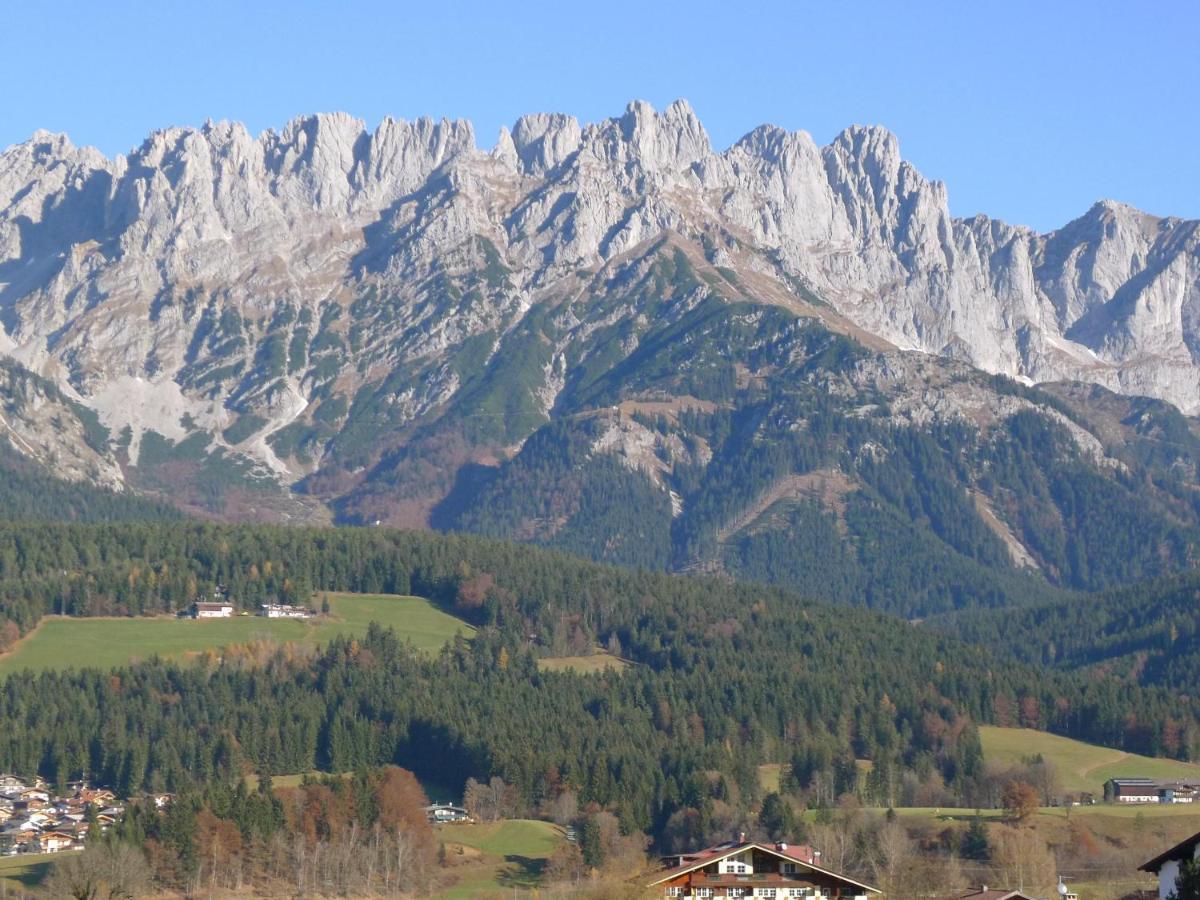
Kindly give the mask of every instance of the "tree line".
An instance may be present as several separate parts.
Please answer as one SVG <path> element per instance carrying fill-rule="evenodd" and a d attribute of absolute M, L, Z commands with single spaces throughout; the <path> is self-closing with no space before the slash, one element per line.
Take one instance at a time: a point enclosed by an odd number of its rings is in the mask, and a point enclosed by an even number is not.
<path fill-rule="evenodd" d="M 233 783 L 246 773 L 346 772 L 393 763 L 444 785 L 503 778 L 520 809 L 535 810 L 569 789 L 580 803 L 610 810 L 627 828 L 659 836 L 683 822 L 697 834 L 728 827 L 727 810 L 748 810 L 760 799 L 759 765 L 786 762 L 815 804 L 850 794 L 881 805 L 919 794 L 968 800 L 981 771 L 976 723 L 1020 724 L 1143 753 L 1155 749 L 1165 729 L 1177 729 L 1175 756 L 1193 758 L 1198 746 L 1195 702 L 1155 688 L 1041 670 L 879 614 L 821 604 L 774 588 L 605 567 L 541 549 L 468 537 L 392 531 L 177 525 L 0 527 L 0 584 L 29 589 L 4 603 L 5 614 L 106 609 L 169 609 L 187 600 L 199 585 L 225 583 L 238 603 L 288 590 L 302 601 L 315 588 L 422 594 L 478 625 L 479 633 L 431 658 L 411 650 L 393 633 L 374 626 L 363 640 L 335 640 L 318 653 L 288 646 L 267 657 L 234 653 L 185 665 L 154 660 L 110 671 L 10 674 L 0 693 L 0 767 L 64 781 L 85 774 L 126 794 Z M 587 652 L 598 643 L 618 647 L 631 666 L 597 676 L 541 671 L 538 657 L 569 651 Z M 64 597 L 89 596 L 92 606 L 62 605 Z M 870 777 L 860 776 L 857 760 L 871 760 Z"/>

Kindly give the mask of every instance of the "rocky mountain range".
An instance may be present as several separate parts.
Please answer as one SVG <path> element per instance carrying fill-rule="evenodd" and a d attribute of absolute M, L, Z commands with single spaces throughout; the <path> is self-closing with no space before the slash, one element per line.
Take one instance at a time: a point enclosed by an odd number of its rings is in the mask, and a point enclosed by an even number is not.
<path fill-rule="evenodd" d="M 851 127 L 821 148 L 806 134 L 763 125 L 720 153 L 684 101 L 659 111 L 635 102 L 620 117 L 584 126 L 569 115 L 526 115 L 482 150 L 468 122 L 386 120 L 373 131 L 346 114 L 308 116 L 255 138 L 237 123 L 165 129 L 116 160 L 45 132 L 0 154 L 0 352 L 6 357 L 3 426 L 13 447 L 66 477 L 165 497 L 185 509 L 223 517 L 460 527 L 568 546 L 594 556 L 655 565 L 774 569 L 754 535 L 817 532 L 794 517 L 817 515 L 830 541 L 850 536 L 860 573 L 869 531 L 849 498 L 863 493 L 924 529 L 958 561 L 1078 587 L 1115 580 L 1055 544 L 1070 529 L 1069 500 L 996 478 L 999 457 L 1053 448 L 1056 457 L 1029 463 L 1071 465 L 1132 498 L 1143 475 L 1153 483 L 1127 521 L 1158 536 L 1146 556 L 1181 565 L 1191 559 L 1192 529 L 1193 415 L 1200 412 L 1200 225 L 1104 201 L 1052 234 L 949 213 L 946 190 L 902 160 L 896 138 L 881 128 Z M 904 459 L 909 474 L 933 457 L 899 434 L 920 434 L 963 460 L 906 499 L 878 481 L 886 459 Z M 955 512 L 945 521 L 926 507 L 948 490 Z M 605 530 L 627 534 L 625 549 L 596 542 Z"/>

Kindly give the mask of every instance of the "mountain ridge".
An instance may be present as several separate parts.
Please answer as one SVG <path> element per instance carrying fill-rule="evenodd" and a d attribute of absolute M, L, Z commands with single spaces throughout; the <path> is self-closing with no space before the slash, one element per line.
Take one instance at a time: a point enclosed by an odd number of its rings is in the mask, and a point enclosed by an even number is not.
<path fill-rule="evenodd" d="M 778 535 L 797 528 L 823 534 L 830 514 L 851 553 L 838 563 L 848 597 L 867 570 L 889 578 L 870 549 L 887 529 L 915 527 L 921 555 L 940 558 L 962 580 L 908 611 L 922 615 L 994 590 L 1027 560 L 1053 582 L 1088 589 L 1159 571 L 1132 530 L 1128 571 L 1098 562 L 1099 544 L 1064 550 L 1080 508 L 1121 510 L 1122 523 L 1172 541 L 1161 566 L 1186 564 L 1197 518 L 1181 479 L 1195 467 L 1192 426 L 1157 408 L 1113 419 L 1099 394 L 1060 399 L 983 373 L 1040 383 L 1087 382 L 1128 395 L 1156 395 L 1190 413 L 1199 409 L 1200 223 L 1153 217 L 1107 201 L 1048 235 L 983 217 L 950 217 L 945 184 L 923 178 L 884 128 L 851 126 L 822 148 L 807 134 L 762 125 L 718 154 L 690 106 L 680 100 L 661 112 L 636 101 L 621 116 L 588 125 L 562 113 L 525 115 L 482 151 L 468 122 L 384 120 L 373 132 L 345 113 L 303 117 L 257 138 L 230 122 L 156 131 L 131 154 L 111 159 L 46 132 L 0 153 L 0 352 L 61 392 L 63 422 L 94 416 L 106 430 L 72 478 L 103 470 L 110 485 L 171 497 L 186 509 L 224 518 L 320 519 L 326 506 L 343 522 L 498 529 L 637 564 L 730 567 L 761 573 Z M 23 393 L 9 397 L 14 446 L 49 447 L 55 441 Z M 562 486 L 562 504 L 531 489 L 516 490 L 538 471 Z M 630 526 L 625 546 L 596 544 L 596 533 Z M 802 486 L 819 469 L 843 486 L 832 492 Z M 507 518 L 484 511 L 487 496 L 513 504 Z M 1055 493 L 1062 466 L 1083 495 Z M 1019 479 L 1015 459 L 1042 472 L 1033 483 Z M 1158 479 L 1138 501 L 1137 478 Z M 63 433 L 96 433 L 81 420 Z"/>
<path fill-rule="evenodd" d="M 926 180 L 900 156 L 897 138 L 880 127 L 851 126 L 820 149 L 809 135 L 761 125 L 721 153 L 714 153 L 702 126 L 687 104 L 679 100 L 660 114 L 644 103 L 632 102 L 622 117 L 586 126 L 561 113 L 522 116 L 489 152 L 478 149 L 469 121 L 385 120 L 371 133 L 361 121 L 340 113 L 300 117 L 254 140 L 243 126 L 223 122 L 154 132 L 134 153 L 109 159 L 89 148 L 74 148 L 65 136 L 43 133 L 4 152 L 0 196 L 6 196 L 4 258 L 29 261 L 25 237 L 47 231 L 36 217 L 31 198 L 73 187 L 92 208 L 105 204 L 104 225 L 122 232 L 126 245 L 158 240 L 171 268 L 177 246 L 232 240 L 245 232 L 298 224 L 307 214 L 380 212 L 444 168 L 452 196 L 471 192 L 466 170 L 488 178 L 488 163 L 517 178 L 545 178 L 587 149 L 592 163 L 636 165 L 651 184 L 633 187 L 645 202 L 615 212 L 589 203 L 566 224 L 579 232 L 576 241 L 541 248 L 574 263 L 593 263 L 684 220 L 655 194 L 684 178 L 698 183 L 701 192 L 732 184 L 734 194 L 714 216 L 781 254 L 791 274 L 812 280 L 855 323 L 901 347 L 959 356 L 986 370 L 1042 381 L 1068 377 L 1168 399 L 1192 413 L 1198 406 L 1193 391 L 1126 358 L 1142 352 L 1129 328 L 1139 324 L 1130 270 L 1153 282 L 1150 253 L 1154 229 L 1171 231 L 1175 244 L 1195 245 L 1196 222 L 1148 216 L 1122 204 L 1100 201 L 1078 219 L 1046 235 L 981 216 L 958 220 L 949 215 L 944 183 Z M 986 304 L 954 302 L 935 282 L 917 286 L 930 296 L 923 305 L 909 296 L 906 322 L 861 295 L 870 282 L 852 260 L 835 260 L 842 285 L 798 255 L 825 242 L 858 243 L 860 262 L 877 265 L 874 231 L 892 245 L 892 270 L 911 280 L 921 271 L 951 273 L 959 255 L 1006 256 L 991 288 L 996 300 L 1030 293 L 1020 280 L 1042 277 L 1044 298 L 1017 297 L 1022 323 L 972 322 L 946 329 L 932 320 L 949 311 L 951 319 L 987 316 Z M 9 304 L 31 285 L 28 277 L 3 288 L 7 342 L 35 364 L 45 359 L 10 333 L 20 330 Z M 1181 306 L 1169 328 L 1172 351 L 1191 350 L 1193 310 Z M 546 211 L 535 190 L 497 224 L 509 227 Z M 69 171 L 45 184 L 31 176 L 47 155 L 60 157 Z M 157 191 L 167 208 L 147 217 L 139 205 Z M 986 295 L 982 270 L 963 275 L 974 282 L 958 289 Z M 1171 316 L 1169 306 L 1152 311 L 1148 337 Z M 186 266 L 193 279 L 205 275 L 194 251 Z M 1106 331 L 1104 310 L 1130 313 Z M 110 179 L 110 197 L 101 197 L 96 174 Z M 1087 273 L 1077 271 L 1080 245 L 1091 264 Z M 71 247 L 87 246 L 84 233 L 67 234 Z M 768 183 L 736 195 L 756 174 Z M 989 350 L 985 337 L 1013 332 Z M 238 191 L 237 179 L 264 184 Z M 553 216 L 537 223 L 543 230 L 557 225 Z M 1187 299 L 1195 303 L 1194 265 Z M 1070 330 L 1093 345 L 1070 342 Z M 211 181 L 213 203 L 200 194 Z M 1046 316 L 1053 316 L 1056 329 L 1046 332 Z M 1084 273 L 1093 283 L 1076 289 Z"/>

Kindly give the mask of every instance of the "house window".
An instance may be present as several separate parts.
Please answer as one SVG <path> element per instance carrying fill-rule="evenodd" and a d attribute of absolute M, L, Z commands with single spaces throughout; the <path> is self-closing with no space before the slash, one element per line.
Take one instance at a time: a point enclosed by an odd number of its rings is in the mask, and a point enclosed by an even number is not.
<path fill-rule="evenodd" d="M 696 896 L 700 898 L 709 898 L 713 897 L 713 889 L 709 887 L 699 887 L 696 891 Z"/>
<path fill-rule="evenodd" d="M 731 887 L 727 889 L 727 897 L 743 897 L 747 896 L 745 888 L 737 887 Z"/>
<path fill-rule="evenodd" d="M 759 896 L 763 898 L 771 898 L 771 900 L 776 897 L 776 889 L 772 888 L 764 888 L 760 890 Z"/>
<path fill-rule="evenodd" d="M 683 897 L 683 888 L 679 886 L 666 887 L 665 896 L 670 897 Z"/>

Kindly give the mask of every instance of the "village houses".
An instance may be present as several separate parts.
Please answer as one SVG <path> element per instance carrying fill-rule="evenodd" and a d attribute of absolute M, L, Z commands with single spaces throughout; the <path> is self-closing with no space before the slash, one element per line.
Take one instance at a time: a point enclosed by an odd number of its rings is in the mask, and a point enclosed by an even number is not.
<path fill-rule="evenodd" d="M 69 785 L 65 794 L 60 796 L 40 778 L 25 779 L 9 774 L 0 774 L 0 854 L 11 856 L 23 853 L 52 853 L 82 848 L 93 823 L 103 832 L 116 825 L 124 814 L 124 807 L 112 791 L 79 783 Z"/>

